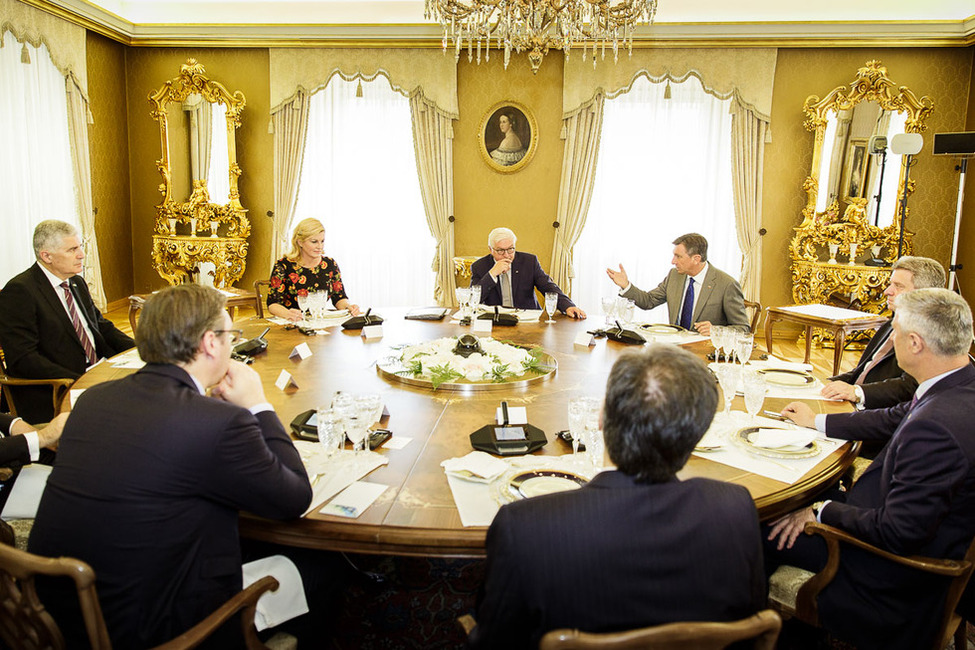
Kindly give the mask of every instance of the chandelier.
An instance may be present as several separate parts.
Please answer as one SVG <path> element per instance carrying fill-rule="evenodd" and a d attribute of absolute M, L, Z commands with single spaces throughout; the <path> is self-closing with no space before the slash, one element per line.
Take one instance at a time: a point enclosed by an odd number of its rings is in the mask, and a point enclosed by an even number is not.
<path fill-rule="evenodd" d="M 583 61 L 591 53 L 595 67 L 598 52 L 605 58 L 607 48 L 611 50 L 615 63 L 621 46 L 632 52 L 633 31 L 638 24 L 651 24 L 657 8 L 657 0 L 425 0 L 425 18 L 437 20 L 444 29 L 442 44 L 445 52 L 452 41 L 456 58 L 466 46 L 469 61 L 473 61 L 475 49 L 478 65 L 484 50 L 484 59 L 489 61 L 491 44 L 503 51 L 505 69 L 509 64 L 511 52 L 527 51 L 533 73 L 537 73 L 543 57 L 552 48 L 562 49 L 567 59 L 572 47 L 581 46 Z"/>

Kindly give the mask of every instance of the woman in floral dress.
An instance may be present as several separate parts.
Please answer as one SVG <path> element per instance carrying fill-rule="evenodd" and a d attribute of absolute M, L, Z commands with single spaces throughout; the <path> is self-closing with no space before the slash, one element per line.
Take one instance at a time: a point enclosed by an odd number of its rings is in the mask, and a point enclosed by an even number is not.
<path fill-rule="evenodd" d="M 309 218 L 301 221 L 295 228 L 290 252 L 275 263 L 269 282 L 268 309 L 271 314 L 294 322 L 302 319 L 303 315 L 298 306 L 298 298 L 311 292 L 326 291 L 336 309 L 348 309 L 351 315 L 359 315 L 359 306 L 350 302 L 345 292 L 339 268 L 332 258 L 323 256 L 324 227 L 318 219 Z"/>

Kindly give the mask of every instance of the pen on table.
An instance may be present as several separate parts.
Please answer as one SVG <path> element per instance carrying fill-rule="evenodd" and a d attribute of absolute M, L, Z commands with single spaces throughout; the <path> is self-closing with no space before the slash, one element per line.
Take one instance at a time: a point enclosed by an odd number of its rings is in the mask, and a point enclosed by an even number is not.
<path fill-rule="evenodd" d="M 763 410 L 763 415 L 772 419 L 778 420 L 783 422 L 792 423 L 792 420 L 776 412 L 768 410 Z"/>

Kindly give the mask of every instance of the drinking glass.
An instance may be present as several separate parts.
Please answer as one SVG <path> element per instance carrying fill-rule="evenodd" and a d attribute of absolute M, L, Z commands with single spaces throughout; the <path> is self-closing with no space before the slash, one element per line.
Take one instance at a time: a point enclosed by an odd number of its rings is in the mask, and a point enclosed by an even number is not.
<path fill-rule="evenodd" d="M 570 400 L 568 406 L 568 421 L 574 461 L 579 459 L 577 455 L 580 442 L 585 433 L 585 419 L 588 406 L 588 398 L 582 397 L 577 397 Z"/>
<path fill-rule="evenodd" d="M 743 372 L 742 380 L 745 405 L 746 410 L 750 418 L 754 420 L 762 408 L 767 390 L 767 385 L 764 376 L 755 372 Z"/>
<path fill-rule="evenodd" d="M 723 326 L 721 332 L 722 349 L 723 351 L 725 362 L 731 363 L 732 361 L 731 355 L 733 353 L 735 341 L 735 330 L 727 326 Z"/>
<path fill-rule="evenodd" d="M 584 419 L 584 440 L 586 447 L 586 451 L 594 470 L 598 470 L 602 466 L 603 458 L 603 442 L 602 433 L 600 429 L 600 418 L 602 403 L 601 399 L 591 397 L 586 398 L 586 405 Z"/>
<path fill-rule="evenodd" d="M 470 288 L 466 287 L 457 287 L 455 290 L 455 295 L 461 314 L 461 318 L 466 317 L 467 313 L 467 306 L 470 300 Z"/>
<path fill-rule="evenodd" d="M 357 410 L 361 410 L 366 421 L 366 427 L 367 431 L 373 424 L 378 422 L 382 418 L 383 403 L 381 397 L 378 393 L 371 393 L 356 396 L 354 400 L 355 406 Z M 365 451 L 369 451 L 368 435 L 364 444 Z"/>
<path fill-rule="evenodd" d="M 302 312 L 302 318 L 307 314 L 308 304 L 309 297 L 307 293 L 303 295 L 300 292 L 297 296 L 297 302 L 299 310 Z"/>
<path fill-rule="evenodd" d="M 626 298 L 621 304 L 620 318 L 623 323 L 630 326 L 634 321 L 635 315 L 635 302 Z"/>
<path fill-rule="evenodd" d="M 738 368 L 732 364 L 717 364 L 715 370 L 722 393 L 725 407 L 724 412 L 725 416 L 730 416 L 731 404 L 734 398 L 736 391 L 739 374 Z"/>
<path fill-rule="evenodd" d="M 338 391 L 333 397 L 332 404 L 332 408 L 336 411 L 343 422 L 343 429 L 348 435 L 348 429 L 346 420 L 350 415 L 354 409 L 354 395 Z"/>
<path fill-rule="evenodd" d="M 370 423 L 368 421 L 370 414 L 368 410 L 359 406 L 353 405 L 345 419 L 345 430 L 348 437 L 353 444 L 354 456 L 354 464 L 358 467 L 360 456 L 360 451 L 366 438 L 367 431 Z"/>
<path fill-rule="evenodd" d="M 743 368 L 750 358 L 754 347 L 754 335 L 750 332 L 745 332 L 737 331 L 735 341 L 735 352 Z"/>
<path fill-rule="evenodd" d="M 601 299 L 601 305 L 604 316 L 605 325 L 608 327 L 613 325 L 613 321 L 616 302 L 616 296 L 611 297 L 605 297 Z"/>
<path fill-rule="evenodd" d="M 544 323 L 555 323 L 554 319 L 552 318 L 556 310 L 558 301 L 558 294 L 554 292 L 549 292 L 544 294 L 545 305 L 545 309 L 548 315 L 548 319 Z"/>
<path fill-rule="evenodd" d="M 324 318 L 328 309 L 328 294 L 323 291 L 317 291 L 312 294 L 314 297 L 314 311 L 317 318 Z"/>
<path fill-rule="evenodd" d="M 715 351 L 714 356 L 714 362 L 720 362 L 720 346 L 722 339 L 721 340 L 722 335 L 721 330 L 723 326 L 712 325 L 710 332 L 710 340 Z"/>
<path fill-rule="evenodd" d="M 317 426 L 319 439 L 324 448 L 327 457 L 332 458 L 338 451 L 344 441 L 344 425 L 342 417 L 337 410 L 326 406 L 322 406 L 317 409 Z"/>
<path fill-rule="evenodd" d="M 481 301 L 481 295 L 482 289 L 481 285 L 477 284 L 470 287 L 470 303 L 472 311 L 472 314 L 476 314 Z"/>

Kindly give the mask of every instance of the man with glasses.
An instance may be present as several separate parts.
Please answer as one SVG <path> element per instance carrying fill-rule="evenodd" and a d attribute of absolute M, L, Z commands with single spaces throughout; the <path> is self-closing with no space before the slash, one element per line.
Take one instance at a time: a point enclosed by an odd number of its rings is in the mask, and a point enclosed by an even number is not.
<path fill-rule="evenodd" d="M 311 487 L 300 457 L 264 393 L 258 372 L 231 358 L 232 344 L 241 331 L 233 329 L 222 294 L 212 288 L 188 284 L 162 289 L 146 301 L 135 340 L 145 366 L 134 374 L 89 388 L 78 398 L 61 438 L 57 460 L 41 500 L 29 544 L 29 551 L 49 557 L 72 556 L 89 563 L 96 573 L 99 598 L 114 647 L 152 647 L 187 631 L 242 588 L 242 563 L 237 521 L 241 509 L 273 520 L 300 517 L 312 501 Z M 63 593 L 52 584 L 44 600 L 61 624 L 61 615 L 78 609 L 73 587 Z M 68 647 L 81 646 L 84 632 L 67 624 Z"/>
<path fill-rule="evenodd" d="M 553 292 L 558 295 L 557 309 L 573 319 L 586 319 L 586 313 L 574 305 L 547 273 L 543 271 L 535 254 L 515 251 L 517 237 L 511 229 L 500 227 L 491 231 L 488 238 L 489 254 L 475 261 L 471 267 L 471 286 L 481 285 L 481 303 L 490 306 L 500 306 L 519 309 L 540 309 L 535 293 L 536 289 L 543 294 Z"/>

